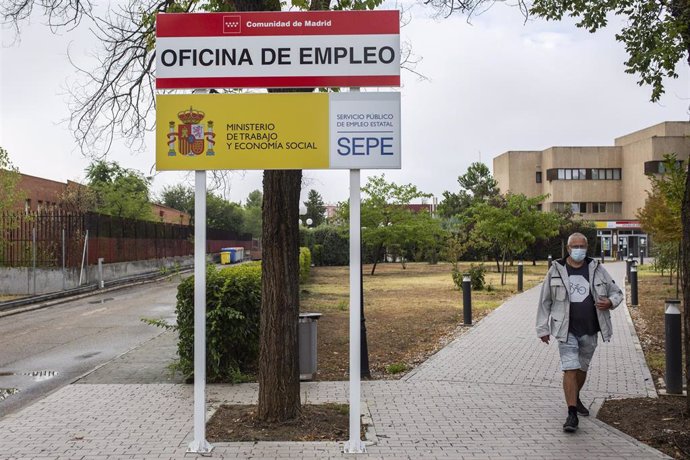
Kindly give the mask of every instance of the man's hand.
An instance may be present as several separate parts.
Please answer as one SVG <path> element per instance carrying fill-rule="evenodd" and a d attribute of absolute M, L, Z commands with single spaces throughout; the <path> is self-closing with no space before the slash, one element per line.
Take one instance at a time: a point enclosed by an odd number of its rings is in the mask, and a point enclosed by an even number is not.
<path fill-rule="evenodd" d="M 547 344 L 549 344 L 550 340 L 550 336 L 549 335 L 545 335 L 545 336 L 540 337 L 541 341 Z"/>
<path fill-rule="evenodd" d="M 595 304 L 597 309 L 602 310 L 606 310 L 611 308 L 612 307 L 612 303 L 610 299 L 605 297 L 598 297 Z"/>

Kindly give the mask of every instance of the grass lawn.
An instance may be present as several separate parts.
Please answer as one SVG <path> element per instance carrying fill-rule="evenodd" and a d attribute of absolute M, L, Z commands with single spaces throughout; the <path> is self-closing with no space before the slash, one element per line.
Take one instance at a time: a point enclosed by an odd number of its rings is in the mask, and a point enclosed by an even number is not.
<path fill-rule="evenodd" d="M 456 288 L 451 279 L 451 264 L 408 263 L 406 270 L 399 264 L 378 264 L 375 274 L 370 276 L 372 265 L 364 265 L 364 294 L 367 335 L 371 373 L 373 378 L 396 378 L 424 361 L 463 330 L 462 292 Z M 301 311 L 306 312 L 318 312 L 323 314 L 318 324 L 318 380 L 346 380 L 348 376 L 349 348 L 349 267 L 313 267 L 309 281 L 301 288 Z M 500 274 L 495 272 L 495 264 L 486 263 L 486 289 L 472 292 L 473 319 L 475 323 L 517 292 L 517 266 L 509 267 L 506 286 L 500 286 Z M 546 272 L 546 262 L 539 262 L 535 267 L 529 262 L 525 264 L 524 288 L 527 289 L 541 282 Z M 462 263 L 461 269 L 469 268 L 469 263 Z"/>

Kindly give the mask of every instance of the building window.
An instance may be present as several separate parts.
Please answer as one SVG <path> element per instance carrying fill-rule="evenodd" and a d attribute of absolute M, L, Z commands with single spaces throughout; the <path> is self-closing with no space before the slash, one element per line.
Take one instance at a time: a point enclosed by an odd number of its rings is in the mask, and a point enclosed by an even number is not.
<path fill-rule="evenodd" d="M 575 202 L 571 203 L 571 209 L 573 213 L 586 213 L 587 211 L 587 203 L 585 202 Z"/>
<path fill-rule="evenodd" d="M 565 170 L 563 169 L 558 169 L 558 173 L 557 178 L 560 180 L 564 180 L 565 178 Z"/>
<path fill-rule="evenodd" d="M 592 180 L 621 180 L 621 168 L 608 168 L 606 169 L 600 168 L 598 169 L 591 169 L 591 176 Z"/>
<path fill-rule="evenodd" d="M 542 183 L 542 173 L 541 171 L 537 171 L 536 174 L 536 183 Z"/>
<path fill-rule="evenodd" d="M 606 203 L 604 202 L 595 202 L 593 203 L 592 204 L 592 213 L 605 213 L 606 211 Z"/>

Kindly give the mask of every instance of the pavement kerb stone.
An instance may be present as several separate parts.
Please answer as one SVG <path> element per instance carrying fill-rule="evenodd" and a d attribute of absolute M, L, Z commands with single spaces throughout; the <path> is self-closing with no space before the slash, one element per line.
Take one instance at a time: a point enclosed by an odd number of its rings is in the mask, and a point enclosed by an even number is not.
<path fill-rule="evenodd" d="M 646 359 L 638 336 L 634 324 L 629 308 L 625 308 L 625 316 L 635 348 L 635 349 L 641 358 L 645 363 L 643 370 L 645 374 L 645 382 L 647 389 L 647 396 L 651 398 L 657 398 L 658 394 L 652 377 L 651 372 L 646 364 Z M 639 307 L 629 307 L 632 308 L 641 308 Z"/>

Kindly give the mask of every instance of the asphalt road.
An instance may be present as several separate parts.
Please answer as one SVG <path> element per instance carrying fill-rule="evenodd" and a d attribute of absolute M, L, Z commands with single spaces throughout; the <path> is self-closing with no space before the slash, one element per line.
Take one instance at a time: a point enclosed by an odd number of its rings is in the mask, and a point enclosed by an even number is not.
<path fill-rule="evenodd" d="M 124 288 L 71 301 L 45 308 L 0 318 L 0 417 L 26 406 L 115 358 L 164 332 L 162 328 L 151 326 L 141 321 L 142 318 L 164 319 L 170 323 L 174 322 L 175 300 L 178 278 Z M 14 394 L 4 397 L 3 390 L 14 389 Z"/>

